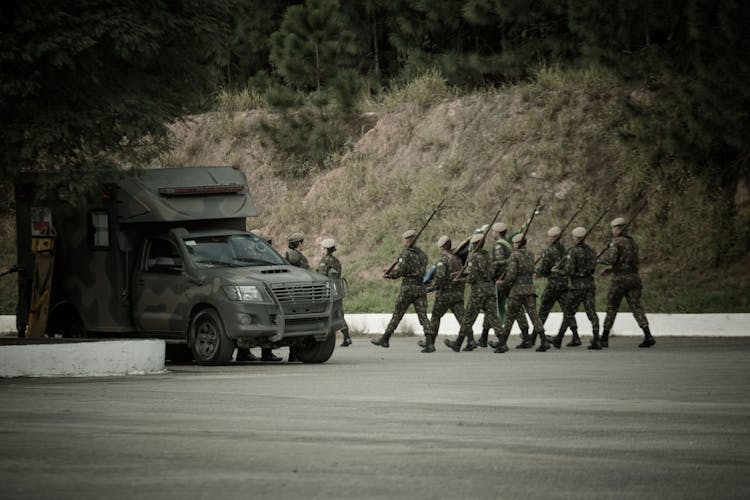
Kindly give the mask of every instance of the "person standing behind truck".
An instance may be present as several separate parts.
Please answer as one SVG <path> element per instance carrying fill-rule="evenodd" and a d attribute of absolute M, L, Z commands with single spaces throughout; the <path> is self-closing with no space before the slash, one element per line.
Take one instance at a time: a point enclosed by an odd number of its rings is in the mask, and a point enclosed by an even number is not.
<path fill-rule="evenodd" d="M 249 348 L 238 348 L 235 360 L 238 362 L 259 361 L 257 357 L 253 355 Z M 261 361 L 282 361 L 283 358 L 274 355 L 271 348 L 262 348 Z M 261 230 L 259 229 L 252 229 L 251 233 L 264 240 L 270 245 L 272 244 L 272 238 L 265 238 Z"/>
<path fill-rule="evenodd" d="M 326 254 L 319 262 L 317 272 L 333 279 L 341 279 L 341 262 L 332 254 L 336 251 L 335 240 L 331 238 L 327 238 L 321 241 L 321 247 L 325 250 Z M 348 347 L 352 342 L 349 333 L 348 325 L 345 322 L 345 326 L 341 330 L 344 339 L 340 347 Z"/>
<path fill-rule="evenodd" d="M 284 257 L 291 265 L 305 269 L 310 269 L 309 261 L 301 251 L 302 245 L 304 241 L 304 234 L 300 232 L 294 232 L 288 238 L 288 248 L 285 252 Z"/>

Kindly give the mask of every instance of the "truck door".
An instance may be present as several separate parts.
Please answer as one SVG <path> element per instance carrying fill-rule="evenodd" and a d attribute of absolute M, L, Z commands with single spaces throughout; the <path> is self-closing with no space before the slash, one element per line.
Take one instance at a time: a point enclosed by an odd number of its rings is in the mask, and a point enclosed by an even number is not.
<path fill-rule="evenodd" d="M 184 268 L 182 258 L 175 244 L 165 236 L 146 239 L 140 255 L 140 261 L 133 277 L 133 321 L 140 332 L 160 333 L 175 337 L 184 336 L 188 307 L 186 295 L 189 283 L 183 272 Z"/>

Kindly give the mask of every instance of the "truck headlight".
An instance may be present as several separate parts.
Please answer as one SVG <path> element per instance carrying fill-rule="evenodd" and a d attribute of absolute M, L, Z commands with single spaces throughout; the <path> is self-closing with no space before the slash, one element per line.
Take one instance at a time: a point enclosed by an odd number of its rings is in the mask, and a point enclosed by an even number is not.
<path fill-rule="evenodd" d="M 241 302 L 263 302 L 263 297 L 258 287 L 253 285 L 229 285 L 222 288 L 230 300 Z"/>

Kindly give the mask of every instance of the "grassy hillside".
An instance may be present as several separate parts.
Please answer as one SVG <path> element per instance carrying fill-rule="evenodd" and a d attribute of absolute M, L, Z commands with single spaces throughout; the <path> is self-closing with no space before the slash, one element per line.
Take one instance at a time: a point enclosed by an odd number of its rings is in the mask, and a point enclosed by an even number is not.
<path fill-rule="evenodd" d="M 591 200 L 573 225 L 589 226 L 612 200 L 616 205 L 587 241 L 598 250 L 608 238 L 608 221 L 619 215 L 627 216 L 658 184 L 662 186 L 632 228 L 641 246 L 646 311 L 673 312 L 750 311 L 750 256 L 730 246 L 717 244 L 731 223 L 747 228 L 747 218 L 725 219 L 730 202 L 712 194 L 700 180 L 686 175 L 677 162 L 657 176 L 646 148 L 625 144 L 620 137 L 631 126 L 623 112 L 622 100 L 651 98 L 642 88 L 624 86 L 607 73 L 593 70 L 570 72 L 542 70 L 534 82 L 463 95 L 446 86 L 438 75 L 430 74 L 378 97 L 361 102 L 361 120 L 352 129 L 346 152 L 331 159 L 325 169 L 289 180 L 290 160 L 264 143 L 256 129 L 261 117 L 269 115 L 259 97 L 249 94 L 225 95 L 216 113 L 193 117 L 174 128 L 175 148 L 161 166 L 230 164 L 245 171 L 261 215 L 247 226 L 261 228 L 283 250 L 288 233 L 301 230 L 307 235 L 303 251 L 317 264 L 320 240 L 335 237 L 350 289 L 347 312 L 386 312 L 392 309 L 399 284 L 379 278 L 398 253 L 403 230 L 418 227 L 442 197 L 448 198 L 444 208 L 418 242 L 433 260 L 437 258 L 436 239 L 444 233 L 459 241 L 490 219 L 506 195 L 509 200 L 500 218 L 515 228 L 524 221 L 537 197 L 543 195 L 545 207 L 529 233 L 531 250 L 540 251 L 548 227 L 565 223 L 586 196 Z M 598 281 L 599 310 L 604 309 L 608 279 Z"/>

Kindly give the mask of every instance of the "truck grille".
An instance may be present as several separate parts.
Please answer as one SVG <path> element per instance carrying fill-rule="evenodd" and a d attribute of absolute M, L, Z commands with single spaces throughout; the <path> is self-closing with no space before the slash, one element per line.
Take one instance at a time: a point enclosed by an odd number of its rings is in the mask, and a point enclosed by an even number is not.
<path fill-rule="evenodd" d="M 329 302 L 330 298 L 330 288 L 327 282 L 320 282 L 318 283 L 287 283 L 271 285 L 271 288 L 278 301 L 282 304 L 311 303 Z"/>

